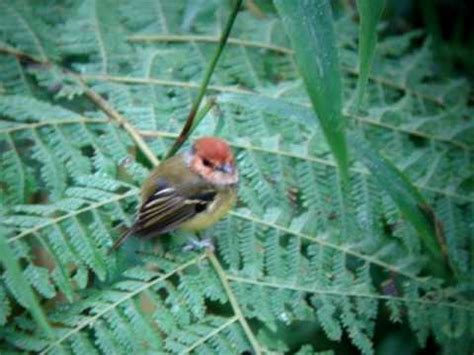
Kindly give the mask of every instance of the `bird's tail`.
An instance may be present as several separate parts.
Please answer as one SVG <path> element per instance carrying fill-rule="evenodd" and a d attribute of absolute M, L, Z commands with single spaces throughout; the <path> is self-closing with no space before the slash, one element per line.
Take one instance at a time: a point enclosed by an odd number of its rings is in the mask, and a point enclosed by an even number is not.
<path fill-rule="evenodd" d="M 133 226 L 130 228 L 121 235 L 114 243 L 110 249 L 109 248 L 108 254 L 112 253 L 113 251 L 117 249 L 127 240 L 129 236 L 135 232 L 135 228 Z"/>

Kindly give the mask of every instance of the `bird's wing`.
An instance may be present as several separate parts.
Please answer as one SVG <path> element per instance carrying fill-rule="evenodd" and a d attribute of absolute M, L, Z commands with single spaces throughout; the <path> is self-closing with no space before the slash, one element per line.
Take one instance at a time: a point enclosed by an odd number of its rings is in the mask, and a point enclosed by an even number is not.
<path fill-rule="evenodd" d="M 172 186 L 161 180 L 155 192 L 146 199 L 142 204 L 138 214 L 137 220 L 134 226 L 134 233 L 143 235 L 162 234 L 178 228 L 179 226 L 207 208 L 208 204 L 212 203 L 217 193 L 215 189 L 210 188 L 198 191 L 185 196 L 180 193 Z"/>

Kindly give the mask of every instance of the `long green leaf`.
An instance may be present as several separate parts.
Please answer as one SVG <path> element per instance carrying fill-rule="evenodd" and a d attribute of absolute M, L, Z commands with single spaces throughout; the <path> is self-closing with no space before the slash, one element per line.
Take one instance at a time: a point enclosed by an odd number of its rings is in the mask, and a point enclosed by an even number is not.
<path fill-rule="evenodd" d="M 13 252 L 8 244 L 2 231 L 0 231 L 0 259 L 10 277 L 11 282 L 16 290 L 21 290 L 22 296 L 21 294 L 22 306 L 27 308 L 39 326 L 51 340 L 55 340 L 55 335 L 47 320 L 47 319 L 40 306 L 29 283 L 25 279 L 23 274 Z"/>
<path fill-rule="evenodd" d="M 357 5 L 359 12 L 360 19 L 359 30 L 359 75 L 357 85 L 357 108 L 359 108 L 362 102 L 365 91 L 372 62 L 374 56 L 377 37 L 376 27 L 382 13 L 384 5 L 384 0 L 357 0 Z"/>
<path fill-rule="evenodd" d="M 275 0 L 276 7 L 291 41 L 299 71 L 302 76 L 314 109 L 321 123 L 326 138 L 337 161 L 343 178 L 347 176 L 347 152 L 344 128 L 345 127 L 344 118 L 341 113 L 342 109 L 342 93 L 341 74 L 334 31 L 332 13 L 329 2 L 325 0 L 311 0 L 297 1 Z"/>
<path fill-rule="evenodd" d="M 378 183 L 390 196 L 405 217 L 413 226 L 417 231 L 422 241 L 422 243 L 431 256 L 430 269 L 439 276 L 446 277 L 448 273 L 448 267 L 443 257 L 442 246 L 436 234 L 436 221 L 430 213 L 431 209 L 423 197 L 403 173 L 396 168 L 393 164 L 381 155 L 359 134 L 350 134 L 349 139 L 350 145 L 357 148 L 354 150 L 357 157 L 367 167 Z"/>

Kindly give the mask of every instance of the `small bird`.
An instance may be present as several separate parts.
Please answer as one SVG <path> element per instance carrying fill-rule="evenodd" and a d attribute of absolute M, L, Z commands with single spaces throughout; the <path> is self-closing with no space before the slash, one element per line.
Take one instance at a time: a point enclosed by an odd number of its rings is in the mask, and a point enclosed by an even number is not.
<path fill-rule="evenodd" d="M 141 203 L 136 220 L 130 229 L 126 232 L 115 242 L 110 251 L 117 249 L 130 235 L 149 237 L 160 235 L 178 229 L 189 231 L 199 231 L 207 228 L 214 224 L 225 215 L 235 202 L 237 195 L 237 188 L 239 177 L 232 152 L 228 144 L 224 140 L 214 137 L 203 137 L 196 140 L 190 150 L 161 162 L 150 174 L 143 184 L 141 192 Z"/>

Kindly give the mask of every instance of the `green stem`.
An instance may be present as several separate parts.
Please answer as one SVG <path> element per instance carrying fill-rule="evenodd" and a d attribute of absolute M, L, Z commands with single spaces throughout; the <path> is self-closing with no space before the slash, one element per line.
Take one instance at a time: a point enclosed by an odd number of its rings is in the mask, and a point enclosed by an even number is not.
<path fill-rule="evenodd" d="M 215 99 L 209 99 L 205 104 L 198 112 L 194 121 L 193 125 L 188 134 L 188 136 L 190 136 L 200 123 L 203 119 L 209 112 L 211 109 L 215 104 Z"/>
<path fill-rule="evenodd" d="M 181 353 L 186 354 L 188 354 L 196 348 L 210 339 L 221 332 L 223 330 L 231 325 L 238 320 L 238 316 L 233 316 L 233 317 L 219 327 L 210 332 L 205 336 L 201 338 L 190 346 L 181 352 Z"/>
<path fill-rule="evenodd" d="M 195 127 L 194 123 L 193 123 L 200 105 L 204 96 L 211 77 L 214 70 L 227 41 L 232 27 L 242 3 L 242 0 L 237 0 L 235 3 L 225 28 L 220 38 L 217 49 L 205 73 L 203 82 L 200 87 L 198 95 L 194 101 L 186 122 L 179 136 L 167 154 L 165 158 L 173 156 L 184 143 L 192 131 Z"/>
<path fill-rule="evenodd" d="M 255 337 L 243 314 L 237 301 L 232 290 L 224 270 L 212 251 L 208 251 L 207 255 L 220 280 L 229 300 L 235 315 L 238 319 L 256 355 L 258 355 L 262 353 L 260 346 Z"/>

